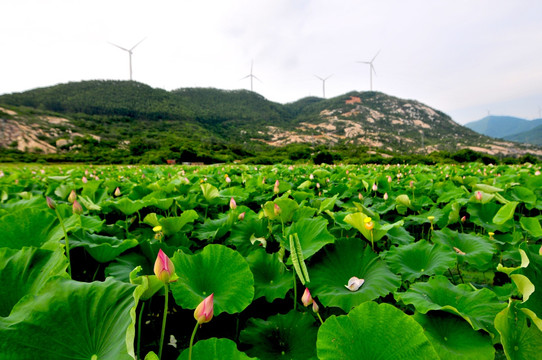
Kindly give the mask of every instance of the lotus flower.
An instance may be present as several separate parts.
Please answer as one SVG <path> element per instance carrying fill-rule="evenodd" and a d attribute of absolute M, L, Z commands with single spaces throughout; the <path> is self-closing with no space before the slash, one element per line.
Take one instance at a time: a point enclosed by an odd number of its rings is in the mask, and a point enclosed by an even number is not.
<path fill-rule="evenodd" d="M 344 286 L 347 288 L 347 289 L 353 292 L 358 290 L 363 284 L 365 280 L 364 279 L 360 279 L 354 276 L 355 277 L 351 277 L 348 281 L 348 284 Z"/>
<path fill-rule="evenodd" d="M 276 194 L 280 193 L 279 192 L 279 180 L 276 180 L 274 187 L 273 193 L 274 192 Z"/>
<path fill-rule="evenodd" d="M 372 187 L 373 192 L 374 191 L 377 191 L 378 189 L 378 187 L 376 183 L 374 183 Z"/>
<path fill-rule="evenodd" d="M 68 197 L 68 201 L 73 204 L 77 197 L 77 195 L 75 191 L 76 190 L 72 190 L 69 195 Z"/>
<path fill-rule="evenodd" d="M 387 192 L 386 192 L 383 197 L 384 200 L 387 201 L 389 197 Z"/>
<path fill-rule="evenodd" d="M 214 306 L 213 299 L 214 294 L 211 294 L 200 303 L 197 307 L 194 312 L 194 317 L 200 325 L 208 322 L 212 319 Z"/>
<path fill-rule="evenodd" d="M 154 265 L 154 272 L 158 279 L 164 283 L 168 283 L 176 281 L 178 277 L 175 273 L 175 269 L 174 265 L 168 256 L 160 249 Z"/>
<path fill-rule="evenodd" d="M 56 209 L 56 205 L 55 201 L 51 198 L 47 196 L 46 197 L 47 206 L 51 209 L 54 210 Z"/>
<path fill-rule="evenodd" d="M 73 213 L 79 215 L 83 214 L 83 209 L 80 203 L 76 200 L 74 200 L 72 207 L 72 209 Z"/>
<path fill-rule="evenodd" d="M 226 183 L 229 183 L 227 184 L 231 183 L 231 179 L 226 173 L 225 178 Z"/>
<path fill-rule="evenodd" d="M 301 298 L 301 300 L 304 306 L 306 307 L 312 304 L 313 304 L 313 299 L 308 288 L 305 288 L 305 290 Z"/>
<path fill-rule="evenodd" d="M 483 198 L 481 191 L 477 191 L 475 195 L 476 199 L 476 200 L 481 201 L 482 201 L 482 196 Z"/>
<path fill-rule="evenodd" d="M 114 192 L 114 196 L 115 196 L 117 197 L 121 195 L 121 192 L 119 187 L 117 187 Z"/>
<path fill-rule="evenodd" d="M 237 206 L 235 201 L 233 197 L 231 197 L 229 205 L 231 210 L 236 209 Z"/>
<path fill-rule="evenodd" d="M 280 215 L 281 211 L 281 209 L 275 202 L 274 207 L 274 212 L 275 216 L 276 216 Z"/>
<path fill-rule="evenodd" d="M 245 212 L 243 212 L 238 215 L 238 220 L 240 221 L 244 220 L 245 216 Z"/>

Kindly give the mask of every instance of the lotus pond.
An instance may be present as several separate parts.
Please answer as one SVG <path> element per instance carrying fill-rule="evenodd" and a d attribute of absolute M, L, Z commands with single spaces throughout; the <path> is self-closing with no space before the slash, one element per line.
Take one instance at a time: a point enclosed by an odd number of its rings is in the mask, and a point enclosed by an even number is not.
<path fill-rule="evenodd" d="M 0 166 L 0 359 L 7 359 L 297 359 L 542 359 L 542 178 L 539 165 L 493 166 L 471 164 L 462 166 L 353 166 L 110 166 Z"/>

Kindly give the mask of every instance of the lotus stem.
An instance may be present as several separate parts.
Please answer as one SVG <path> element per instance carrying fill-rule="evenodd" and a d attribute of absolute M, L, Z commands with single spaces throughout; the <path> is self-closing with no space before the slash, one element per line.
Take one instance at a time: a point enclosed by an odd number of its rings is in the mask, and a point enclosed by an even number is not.
<path fill-rule="evenodd" d="M 145 302 L 141 301 L 141 306 L 138 318 L 138 328 L 137 347 L 137 358 L 140 359 L 140 355 L 141 335 L 141 328 L 143 311 L 144 311 Z"/>
<path fill-rule="evenodd" d="M 323 321 L 319 313 L 318 312 L 316 313 L 322 325 L 323 325 L 324 322 Z"/>
<path fill-rule="evenodd" d="M 68 272 L 71 279 L 72 277 L 71 265 L 70 254 L 69 239 L 67 233 L 63 220 L 60 214 L 56 208 L 55 207 L 55 212 L 63 230 L 64 234 L 66 251 L 66 255 L 68 260 Z"/>
<path fill-rule="evenodd" d="M 196 324 L 194 328 L 193 332 L 191 336 L 189 347 L 189 360 L 193 359 L 192 358 L 192 353 L 193 343 L 197 330 L 199 326 L 199 324 L 197 321 Z"/>
<path fill-rule="evenodd" d="M 293 276 L 293 285 L 294 295 L 293 300 L 294 304 L 293 306 L 294 312 L 296 309 L 297 292 L 296 281 L 296 274 L 295 269 L 293 272 L 292 270 Z"/>
<path fill-rule="evenodd" d="M 167 315 L 168 307 L 168 297 L 169 299 L 168 284 L 166 283 L 164 284 L 165 290 L 165 294 L 164 311 L 162 325 L 160 341 L 159 346 L 159 356 L 158 354 L 159 359 L 161 359 L 163 346 L 165 332 Z"/>

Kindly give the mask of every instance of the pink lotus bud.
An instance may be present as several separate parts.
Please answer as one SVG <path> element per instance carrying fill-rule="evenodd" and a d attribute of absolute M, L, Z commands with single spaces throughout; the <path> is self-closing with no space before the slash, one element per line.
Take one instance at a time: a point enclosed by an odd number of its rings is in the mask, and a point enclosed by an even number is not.
<path fill-rule="evenodd" d="M 238 220 L 240 221 L 244 220 L 245 216 L 245 212 L 243 212 L 238 215 Z"/>
<path fill-rule="evenodd" d="M 535 172 L 535 176 L 539 176 L 541 174 L 540 170 L 538 170 Z M 499 175 L 500 177 L 500 174 Z"/>
<path fill-rule="evenodd" d="M 197 307 L 194 312 L 194 317 L 200 325 L 208 322 L 213 318 L 214 305 L 213 298 L 214 294 L 211 294 L 200 303 Z"/>
<path fill-rule="evenodd" d="M 309 177 L 310 180 L 313 180 L 314 179 L 314 175 L 312 174 L 310 174 Z"/>
<path fill-rule="evenodd" d="M 281 208 L 276 204 L 274 204 L 274 212 L 275 216 L 276 216 L 280 215 L 281 211 Z"/>
<path fill-rule="evenodd" d="M 291 171 L 294 169 L 292 165 L 291 165 L 287 168 Z"/>
<path fill-rule="evenodd" d="M 319 190 L 320 187 L 320 183 L 317 183 L 316 186 Z"/>
<path fill-rule="evenodd" d="M 312 308 L 313 312 L 317 313 L 319 311 L 319 307 L 316 302 L 317 301 L 313 301 Z"/>
<path fill-rule="evenodd" d="M 374 191 L 377 191 L 378 189 L 378 187 L 376 183 L 374 183 L 372 187 L 373 192 Z"/>
<path fill-rule="evenodd" d="M 388 174 L 387 179 L 390 184 L 392 181 L 391 175 L 390 177 Z"/>
<path fill-rule="evenodd" d="M 389 197 L 388 196 L 387 192 L 386 192 L 383 197 L 384 200 L 388 200 Z"/>
<path fill-rule="evenodd" d="M 77 197 L 77 195 L 75 191 L 76 190 L 72 190 L 69 195 L 68 197 L 68 201 L 73 204 Z"/>
<path fill-rule="evenodd" d="M 363 195 L 360 193 L 358 193 L 358 199 L 361 201 L 363 199 Z"/>
<path fill-rule="evenodd" d="M 410 188 L 413 188 L 414 184 L 415 183 L 411 180 L 409 184 Z"/>
<path fill-rule="evenodd" d="M 86 184 L 88 181 L 88 180 L 84 175 L 82 178 L 82 182 Z"/>
<path fill-rule="evenodd" d="M 89 174 L 89 172 L 87 168 L 85 171 L 85 175 L 88 176 Z"/>
<path fill-rule="evenodd" d="M 47 206 L 51 209 L 54 210 L 56 209 L 56 205 L 55 201 L 51 198 L 47 196 L 46 197 Z"/>
<path fill-rule="evenodd" d="M 160 249 L 155 262 L 154 267 L 154 272 L 158 279 L 164 283 L 174 282 L 178 279 L 175 273 L 175 269 L 174 265 L 168 256 Z"/>
<path fill-rule="evenodd" d="M 229 205 L 231 210 L 236 209 L 237 205 L 233 197 L 231 197 Z"/>
<path fill-rule="evenodd" d="M 225 180 L 228 184 L 231 183 L 231 179 L 226 173 Z"/>
<path fill-rule="evenodd" d="M 301 298 L 301 300 L 304 306 L 306 307 L 312 304 L 313 303 L 313 299 L 308 288 L 305 288 L 305 290 Z"/>
<path fill-rule="evenodd" d="M 477 191 L 475 195 L 475 196 L 478 201 L 482 201 L 482 196 L 483 198 L 481 191 Z"/>
<path fill-rule="evenodd" d="M 83 214 L 83 209 L 80 203 L 76 200 L 74 200 L 72 207 L 73 214 L 75 214 L 79 215 Z"/>
<path fill-rule="evenodd" d="M 119 187 L 117 187 L 114 192 L 114 196 L 115 196 L 117 197 L 121 195 L 121 192 Z"/>
<path fill-rule="evenodd" d="M 464 217 L 461 217 L 461 222 L 464 223 L 466 222 L 466 216 L 462 216 Z"/>
<path fill-rule="evenodd" d="M 274 192 L 276 194 L 280 193 L 279 192 L 279 180 L 276 180 L 274 187 L 273 193 Z"/>

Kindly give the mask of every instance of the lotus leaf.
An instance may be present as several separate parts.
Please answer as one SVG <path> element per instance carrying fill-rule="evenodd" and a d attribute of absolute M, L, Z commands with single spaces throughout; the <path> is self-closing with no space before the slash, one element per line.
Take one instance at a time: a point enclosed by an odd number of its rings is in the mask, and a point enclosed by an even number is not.
<path fill-rule="evenodd" d="M 456 255 L 443 246 L 438 244 L 432 245 L 424 240 L 421 240 L 415 243 L 392 248 L 386 256 L 386 260 L 391 270 L 402 275 L 403 280 L 411 282 L 424 275 L 441 275 L 449 268 L 455 266 L 456 262 Z"/>
<path fill-rule="evenodd" d="M 171 289 L 177 304 L 184 308 L 195 309 L 201 301 L 212 293 L 214 294 L 214 313 L 216 317 L 223 312 L 232 313 L 240 312 L 250 304 L 254 296 L 254 278 L 247 262 L 239 253 L 223 245 L 213 244 L 206 246 L 202 251 L 194 255 L 189 255 L 179 251 L 173 256 L 172 261 L 175 266 L 175 270 L 180 279 L 176 282 L 171 284 Z"/>
<path fill-rule="evenodd" d="M 193 347 L 192 359 L 197 360 L 222 359 L 235 360 L 248 360 L 253 358 L 238 350 L 236 343 L 229 339 L 224 338 L 220 339 L 216 338 L 211 338 L 204 340 L 198 341 Z M 189 356 L 189 349 L 185 349 L 178 358 L 177 360 L 188 360 Z"/>
<path fill-rule="evenodd" d="M 442 276 L 437 276 L 424 283 L 419 282 L 412 285 L 405 293 L 395 293 L 396 299 L 401 300 L 406 304 L 412 304 L 418 312 L 424 314 L 431 310 L 443 310 L 461 316 L 471 325 L 474 330 L 478 330 L 482 329 L 490 333 L 495 334 L 493 326 L 493 320 L 498 312 L 502 310 L 506 305 L 499 301 L 495 293 L 486 288 L 478 290 L 474 290 L 468 286 L 462 284 L 457 286 L 452 285 L 446 277 Z"/>
<path fill-rule="evenodd" d="M 400 277 L 392 273 L 385 262 L 375 253 L 371 250 L 370 246 L 366 246 L 358 239 L 353 238 L 349 239 L 342 239 L 334 244 L 325 248 L 325 254 L 320 261 L 308 269 L 311 276 L 311 282 L 309 287 L 313 296 L 318 297 L 324 306 L 337 306 L 348 312 L 353 307 L 367 301 L 373 300 L 396 290 L 400 285 Z M 349 279 L 354 276 L 366 281 L 359 290 L 352 292 L 345 287 Z"/>
<path fill-rule="evenodd" d="M 424 328 L 424 333 L 435 349 L 441 360 L 491 360 L 495 358 L 495 349 L 492 344 L 490 336 L 474 330 L 471 326 L 460 317 L 441 311 L 429 311 L 426 315 L 417 313 L 412 317 Z"/>
<path fill-rule="evenodd" d="M 318 358 L 322 360 L 352 360 L 356 359 L 401 360 L 422 359 L 433 360 L 439 358 L 432 345 L 424 334 L 421 326 L 410 317 L 391 305 L 386 303 L 380 304 L 370 301 L 357 306 L 346 315 L 329 317 L 319 329 L 317 341 L 317 350 Z"/>
<path fill-rule="evenodd" d="M 266 320 L 255 318 L 249 319 L 247 327 L 240 333 L 240 341 L 252 347 L 246 351 L 248 355 L 257 357 L 262 360 L 274 360 L 278 358 L 285 359 L 317 359 L 316 354 L 316 345 L 317 329 L 314 325 L 315 319 L 309 312 L 300 313 L 293 310 L 288 313 L 271 316 Z"/>

